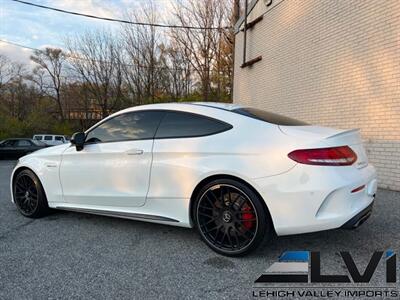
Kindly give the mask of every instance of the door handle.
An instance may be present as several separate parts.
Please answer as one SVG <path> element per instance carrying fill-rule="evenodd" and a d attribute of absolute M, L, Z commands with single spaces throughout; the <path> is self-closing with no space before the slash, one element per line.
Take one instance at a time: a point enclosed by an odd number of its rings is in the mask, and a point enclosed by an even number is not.
<path fill-rule="evenodd" d="M 140 149 L 132 149 L 125 152 L 129 155 L 139 155 L 143 154 L 144 151 Z"/>

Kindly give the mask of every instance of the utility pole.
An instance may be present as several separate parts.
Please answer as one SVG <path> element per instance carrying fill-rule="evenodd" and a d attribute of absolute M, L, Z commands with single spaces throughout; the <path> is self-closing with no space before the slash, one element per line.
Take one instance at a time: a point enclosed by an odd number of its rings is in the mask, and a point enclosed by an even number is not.
<path fill-rule="evenodd" d="M 236 36 L 234 30 L 234 26 L 238 21 L 240 17 L 240 7 L 241 9 L 240 2 L 242 0 L 234 0 L 233 5 L 234 5 L 233 10 L 232 20 L 233 40 L 233 54 L 232 52 L 233 58 L 233 68 L 235 64 L 235 52 Z M 233 102 L 233 93 L 234 73 L 234 67 L 233 69 L 231 83 L 231 99 Z"/>
<path fill-rule="evenodd" d="M 247 24 L 248 6 L 248 0 L 245 0 L 244 20 L 244 30 L 243 53 L 243 64 L 247 63 L 246 62 L 247 50 Z"/>

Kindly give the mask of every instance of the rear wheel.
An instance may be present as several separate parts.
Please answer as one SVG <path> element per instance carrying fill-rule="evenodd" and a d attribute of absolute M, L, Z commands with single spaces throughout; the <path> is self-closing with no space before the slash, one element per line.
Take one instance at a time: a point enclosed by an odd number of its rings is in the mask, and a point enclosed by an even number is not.
<path fill-rule="evenodd" d="M 49 209 L 45 193 L 41 184 L 37 176 L 30 170 L 26 169 L 18 173 L 15 178 L 13 184 L 13 191 L 14 201 L 18 209 L 21 214 L 27 217 L 34 218 L 39 218 L 49 213 Z"/>
<path fill-rule="evenodd" d="M 262 204 L 262 199 L 247 186 L 234 180 L 228 179 L 218 179 L 208 184 L 201 189 L 196 200 L 194 207 L 194 216 L 198 231 L 207 245 L 215 251 L 221 254 L 231 256 L 243 255 L 257 247 L 264 238 L 271 236 L 271 224 L 268 212 L 266 212 Z"/>

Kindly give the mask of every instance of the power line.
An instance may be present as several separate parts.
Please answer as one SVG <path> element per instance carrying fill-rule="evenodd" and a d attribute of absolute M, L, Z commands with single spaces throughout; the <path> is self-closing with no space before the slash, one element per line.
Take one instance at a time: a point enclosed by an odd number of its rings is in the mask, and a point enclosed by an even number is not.
<path fill-rule="evenodd" d="M 176 68 L 164 67 L 156 66 L 150 67 L 152 66 L 146 66 L 139 64 L 134 64 L 136 65 L 123 63 L 121 64 L 126 66 L 133 67 L 137 67 L 147 69 L 159 70 L 180 71 L 192 71 L 192 68 L 190 67 L 186 69 L 182 68 Z M 17 43 L 16 42 L 8 41 L 0 39 L 0 43 L 1 42 L 12 45 L 22 48 L 43 53 L 45 53 L 45 51 L 41 49 L 35 48 Z M 71 53 L 66 53 L 64 52 L 66 56 L 72 59 L 82 60 L 87 61 L 94 61 L 96 62 L 110 64 L 111 62 L 106 61 L 102 61 L 94 59 L 88 59 L 70 54 Z"/>
<path fill-rule="evenodd" d="M 17 42 L 8 41 L 0 39 L 0 42 L 6 43 L 12 45 L 22 48 L 29 49 L 29 50 L 38 51 L 42 52 L 42 50 L 35 48 L 31 47 L 16 43 Z"/>
<path fill-rule="evenodd" d="M 105 17 L 101 17 L 93 15 L 80 13 L 61 9 L 33 3 L 25 1 L 19 0 L 10 0 L 19 3 L 36 7 L 55 11 L 68 14 L 90 18 L 103 20 L 113 22 L 117 22 L 127 24 L 142 26 L 148 26 L 166 28 L 186 29 L 197 30 L 224 30 L 231 29 L 231 26 L 219 27 L 198 27 L 194 26 L 174 25 L 160 24 L 156 23 L 136 22 L 126 20 L 110 18 Z"/>

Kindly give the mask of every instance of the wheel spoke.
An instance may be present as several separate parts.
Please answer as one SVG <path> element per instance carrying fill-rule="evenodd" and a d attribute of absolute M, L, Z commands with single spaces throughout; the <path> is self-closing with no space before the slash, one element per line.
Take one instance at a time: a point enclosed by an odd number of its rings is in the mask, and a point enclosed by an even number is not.
<path fill-rule="evenodd" d="M 26 176 L 21 177 L 23 178 L 23 182 L 25 189 L 29 188 L 29 184 L 30 186 L 28 179 L 27 180 Z"/>
<path fill-rule="evenodd" d="M 214 217 L 212 215 L 200 212 L 197 214 L 205 217 L 212 218 Z"/>
<path fill-rule="evenodd" d="M 231 203 L 231 207 L 233 208 L 235 204 L 238 200 L 238 198 L 239 200 L 241 196 L 239 195 L 241 194 L 236 194 L 238 195 L 234 198 L 236 199 L 233 199 Z"/>
<path fill-rule="evenodd" d="M 220 245 L 223 245 L 224 240 L 227 234 L 227 230 L 224 230 L 223 233 L 223 235 L 220 242 Z"/>
<path fill-rule="evenodd" d="M 229 244 L 232 250 L 234 249 L 234 247 L 231 237 L 230 233 L 231 229 L 232 228 L 228 228 L 227 232 L 227 236 L 228 238 Z"/>
<path fill-rule="evenodd" d="M 219 225 L 217 225 L 215 226 L 210 229 L 207 229 L 206 227 L 206 233 L 212 232 L 213 231 L 219 227 L 221 226 Z"/>
<path fill-rule="evenodd" d="M 33 186 L 32 186 L 27 190 L 33 195 L 37 195 L 37 191 L 35 187 Z"/>
<path fill-rule="evenodd" d="M 21 190 L 25 190 L 25 186 L 20 182 L 19 181 L 15 184 L 17 185 L 17 190 L 19 188 Z"/>
<path fill-rule="evenodd" d="M 239 207 L 239 210 L 242 210 L 243 207 L 246 203 L 247 202 L 246 199 L 243 198 L 241 203 Z"/>
<path fill-rule="evenodd" d="M 222 185 L 220 188 L 220 199 L 222 202 L 223 204 L 224 202 L 224 188 Z"/>
<path fill-rule="evenodd" d="M 236 229 L 233 230 L 236 241 L 237 248 L 240 248 L 240 245 L 238 233 Z"/>
<path fill-rule="evenodd" d="M 215 235 L 214 240 L 214 244 L 218 243 L 218 236 L 221 231 L 222 226 L 219 226 Z"/>
<path fill-rule="evenodd" d="M 214 201 L 213 203 L 212 200 L 208 197 L 207 193 L 205 196 L 206 200 L 210 203 L 214 210 L 216 208 L 215 203 L 214 205 Z"/>
<path fill-rule="evenodd" d="M 216 221 L 217 219 L 218 218 L 213 218 L 207 221 L 207 222 L 202 225 L 202 226 L 206 226 L 211 223 Z"/>
<path fill-rule="evenodd" d="M 205 206 L 199 206 L 199 208 L 207 210 L 213 210 L 213 208 Z"/>

